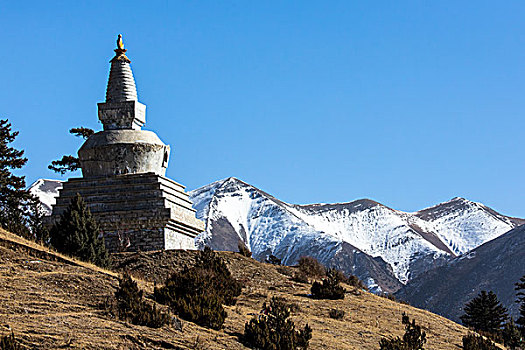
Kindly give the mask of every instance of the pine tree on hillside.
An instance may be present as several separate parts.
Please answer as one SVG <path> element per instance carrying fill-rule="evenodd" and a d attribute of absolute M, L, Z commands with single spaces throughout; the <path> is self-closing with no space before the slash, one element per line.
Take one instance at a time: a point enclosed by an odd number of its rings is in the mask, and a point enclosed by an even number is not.
<path fill-rule="evenodd" d="M 525 302 L 522 302 L 519 309 L 519 317 L 516 322 L 520 331 L 524 338 L 525 338 Z"/>
<path fill-rule="evenodd" d="M 266 350 L 275 350 L 279 349 L 286 350 L 296 350 L 300 349 L 304 350 L 308 349 L 310 339 L 312 338 L 312 330 L 307 323 L 303 329 L 296 329 L 294 321 L 290 321 L 291 305 L 281 298 L 273 297 L 268 304 L 264 303 L 260 314 L 254 317 L 245 324 L 245 330 L 242 339 L 245 344 L 253 349 Z"/>
<path fill-rule="evenodd" d="M 517 291 L 518 303 L 521 303 L 519 310 L 519 316 L 516 322 L 516 323 L 522 334 L 525 339 L 525 275 L 521 277 L 521 279 L 514 285 L 516 285 L 515 290 Z"/>
<path fill-rule="evenodd" d="M 464 350 L 499 350 L 499 348 L 495 346 L 493 342 L 489 339 L 477 334 L 470 333 L 464 337 L 463 335 L 462 341 Z"/>
<path fill-rule="evenodd" d="M 27 206 L 28 210 L 27 221 L 27 227 L 30 233 L 32 239 L 33 239 L 40 243 L 45 245 L 49 244 L 49 228 L 44 219 L 45 215 L 44 208 L 41 202 L 37 197 L 32 195 L 31 199 L 28 202 Z"/>
<path fill-rule="evenodd" d="M 56 249 L 61 252 L 77 257 L 82 260 L 90 262 L 102 267 L 109 266 L 109 261 L 108 254 L 105 247 L 103 238 L 99 238 L 99 227 L 85 203 L 78 193 L 72 200 L 65 212 L 60 216 L 60 220 L 54 224 L 50 231 L 50 244 Z"/>
<path fill-rule="evenodd" d="M 421 326 L 417 325 L 414 318 L 411 323 L 409 317 L 406 313 L 403 313 L 402 318 L 402 324 L 405 325 L 405 333 L 402 339 L 398 337 L 394 338 L 382 338 L 379 343 L 380 347 L 380 350 L 424 350 L 424 346 L 427 341 L 426 338 L 426 332 L 422 330 Z"/>
<path fill-rule="evenodd" d="M 515 324 L 511 317 L 511 320 L 505 324 L 501 334 L 503 340 L 503 344 L 509 349 L 514 350 L 521 349 L 521 345 L 525 345 L 525 343 L 522 339 L 521 333 L 519 329 Z"/>
<path fill-rule="evenodd" d="M 333 300 L 340 299 L 344 299 L 345 294 L 345 290 L 340 284 L 342 276 L 336 269 L 331 268 L 327 270 L 326 276 L 321 282 L 315 281 L 312 285 L 311 290 L 311 294 L 313 298 L 318 299 L 329 299 Z"/>
<path fill-rule="evenodd" d="M 500 330 L 503 324 L 508 319 L 507 309 L 501 305 L 495 293 L 491 292 L 482 291 L 479 295 L 466 304 L 464 308 L 465 314 L 460 317 L 465 326 L 472 327 L 474 330 L 488 332 L 493 334 Z"/>
<path fill-rule="evenodd" d="M 27 236 L 28 234 L 26 223 L 28 213 L 26 204 L 31 198 L 29 192 L 25 189 L 26 185 L 24 176 L 15 176 L 11 170 L 22 168 L 27 162 L 27 158 L 23 157 L 24 151 L 13 148 L 10 145 L 20 133 L 16 131 L 12 131 L 11 123 L 7 120 L 0 120 L 0 226 L 7 230 L 18 234 Z"/>

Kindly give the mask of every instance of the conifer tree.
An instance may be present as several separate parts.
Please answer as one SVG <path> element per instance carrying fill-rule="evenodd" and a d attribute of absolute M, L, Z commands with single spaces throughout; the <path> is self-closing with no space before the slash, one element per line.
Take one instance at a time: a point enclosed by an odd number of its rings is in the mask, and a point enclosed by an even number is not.
<path fill-rule="evenodd" d="M 326 276 L 321 282 L 317 282 L 317 281 L 312 284 L 311 291 L 312 297 L 316 299 L 330 299 L 334 300 L 339 299 L 344 299 L 345 294 L 345 290 L 340 284 L 342 276 L 337 270 L 332 268 L 327 271 Z"/>
<path fill-rule="evenodd" d="M 108 254 L 105 248 L 103 237 L 99 238 L 100 229 L 86 205 L 81 197 L 78 193 L 72 200 L 65 212 L 60 216 L 60 220 L 54 224 L 50 231 L 50 242 L 53 247 L 59 251 L 79 258 L 85 261 L 91 262 L 99 266 L 104 267 L 109 266 L 109 261 Z"/>
<path fill-rule="evenodd" d="M 516 322 L 517 325 L 520 330 L 523 337 L 525 338 L 525 275 L 520 278 L 520 280 L 514 285 L 516 285 L 515 290 L 517 291 L 517 295 L 518 299 L 517 302 L 520 303 L 519 314 L 519 316 Z"/>
<path fill-rule="evenodd" d="M 469 335 L 463 336 L 462 341 L 464 350 L 498 350 L 499 348 L 495 346 L 493 342 L 489 339 L 479 335 L 472 333 L 467 334 Z"/>
<path fill-rule="evenodd" d="M 426 332 L 422 330 L 421 326 L 417 325 L 414 318 L 411 323 L 407 314 L 403 312 L 402 319 L 402 324 L 405 325 L 405 333 L 402 339 L 398 337 L 394 338 L 382 338 L 379 343 L 380 347 L 380 350 L 424 350 L 424 346 L 427 341 L 426 338 Z"/>
<path fill-rule="evenodd" d="M 460 317 L 465 326 L 472 327 L 474 330 L 479 331 L 488 332 L 494 334 L 500 330 L 503 324 L 508 319 L 507 309 L 501 305 L 495 293 L 491 292 L 481 291 L 479 295 L 466 304 L 464 308 L 465 314 Z"/>
<path fill-rule="evenodd" d="M 12 170 L 22 168 L 27 162 L 27 158 L 23 157 L 25 151 L 16 149 L 10 145 L 18 135 L 19 131 L 12 131 L 12 125 L 6 120 L 0 120 L 0 226 L 9 231 L 22 235 L 28 236 L 27 221 L 28 210 L 27 203 L 32 197 L 25 188 L 26 185 L 24 176 L 17 176 L 12 173 Z"/>
<path fill-rule="evenodd" d="M 269 304 L 264 303 L 260 314 L 256 316 L 246 323 L 243 338 L 244 344 L 254 349 L 265 350 L 275 350 L 279 349 L 288 350 L 307 349 L 312 335 L 312 330 L 308 324 L 301 330 L 295 328 L 294 322 L 289 319 L 291 311 L 291 307 L 284 299 L 273 297 Z"/>
<path fill-rule="evenodd" d="M 44 221 L 45 214 L 43 206 L 40 200 L 35 196 L 33 194 L 27 204 L 28 211 L 27 220 L 27 228 L 30 233 L 31 238 L 42 244 L 46 245 L 49 244 L 49 227 Z"/>
<path fill-rule="evenodd" d="M 504 327 L 501 333 L 504 345 L 508 348 L 512 350 L 520 349 L 521 345 L 525 345 L 525 343 L 522 339 L 521 332 L 515 324 L 512 318 L 509 322 L 505 323 Z"/>
<path fill-rule="evenodd" d="M 51 163 L 47 168 L 57 173 L 64 174 L 67 172 L 73 172 L 80 169 L 80 163 L 79 158 L 71 155 L 64 155 L 60 160 L 56 160 Z M 77 128 L 72 128 L 68 132 L 78 137 L 81 137 L 85 140 L 95 133 L 93 129 L 82 127 Z"/>

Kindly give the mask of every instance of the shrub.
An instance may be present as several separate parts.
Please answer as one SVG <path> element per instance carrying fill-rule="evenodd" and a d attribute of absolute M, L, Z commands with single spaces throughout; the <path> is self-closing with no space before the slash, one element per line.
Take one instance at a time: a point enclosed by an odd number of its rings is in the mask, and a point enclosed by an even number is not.
<path fill-rule="evenodd" d="M 346 275 L 340 270 L 333 268 L 334 272 L 335 275 L 338 280 L 343 283 L 348 283 L 348 279 Z"/>
<path fill-rule="evenodd" d="M 361 289 L 366 290 L 368 290 L 367 286 L 356 276 L 351 274 L 344 282 L 351 286 Z"/>
<path fill-rule="evenodd" d="M 5 350 L 21 350 L 22 348 L 19 344 L 17 340 L 16 340 L 13 332 L 9 335 L 7 335 L 0 338 L 0 349 Z"/>
<path fill-rule="evenodd" d="M 469 334 L 463 337 L 463 349 L 466 350 L 497 350 L 498 348 L 494 345 L 492 341 L 483 337 L 480 335 L 469 333 Z"/>
<path fill-rule="evenodd" d="M 166 280 L 165 286 L 155 289 L 154 294 L 157 301 L 170 306 L 172 310 L 182 318 L 208 328 L 217 329 L 221 328 L 227 315 L 222 305 L 234 305 L 237 297 L 241 292 L 241 284 L 232 277 L 224 261 L 207 247 L 199 253 L 195 265 L 180 272 L 174 274 Z"/>
<path fill-rule="evenodd" d="M 280 259 L 273 255 L 269 255 L 267 259 L 266 258 L 266 263 L 269 263 L 275 265 L 281 265 L 281 259 Z"/>
<path fill-rule="evenodd" d="M 331 300 L 340 299 L 344 299 L 345 290 L 340 284 L 340 278 L 335 269 L 329 269 L 327 273 L 325 278 L 320 282 L 314 282 L 311 288 L 311 293 L 313 298 L 318 299 L 333 299 Z"/>
<path fill-rule="evenodd" d="M 398 337 L 394 338 L 382 338 L 380 341 L 380 350 L 424 350 L 424 345 L 426 342 L 426 333 L 422 331 L 420 326 L 415 323 L 415 318 L 411 323 L 408 316 L 403 312 L 402 318 L 402 322 L 405 326 L 405 333 L 402 339 Z"/>
<path fill-rule="evenodd" d="M 292 279 L 293 281 L 301 283 L 309 283 L 309 279 L 307 274 L 306 274 L 302 271 L 299 270 L 299 271 L 294 272 Z"/>
<path fill-rule="evenodd" d="M 395 302 L 407 305 L 410 305 L 407 302 L 399 299 L 397 299 L 395 295 L 391 293 L 383 293 L 378 295 L 384 298 L 388 299 Z"/>
<path fill-rule="evenodd" d="M 252 253 L 248 248 L 243 241 L 239 240 L 238 245 L 238 252 L 243 256 L 250 258 L 252 255 Z"/>
<path fill-rule="evenodd" d="M 169 322 L 169 316 L 159 311 L 155 305 L 152 306 L 143 300 L 143 292 L 138 288 L 137 283 L 128 275 L 126 274 L 119 279 L 119 288 L 115 293 L 115 297 L 117 301 L 118 315 L 121 320 L 129 321 L 134 324 L 157 328 L 161 327 Z"/>
<path fill-rule="evenodd" d="M 100 229 L 86 205 L 81 197 L 78 193 L 72 200 L 65 212 L 60 216 L 60 220 L 54 224 L 50 231 L 50 243 L 57 251 L 74 256 L 82 260 L 90 262 L 102 267 L 109 266 L 109 261 L 108 254 L 105 248 L 103 237 L 99 238 Z"/>
<path fill-rule="evenodd" d="M 241 294 L 242 286 L 240 282 L 233 278 L 225 262 L 211 248 L 207 247 L 198 254 L 194 268 L 197 270 L 201 270 L 204 274 L 209 276 L 209 286 L 220 295 L 223 300 L 223 303 L 227 305 L 235 305 L 237 297 Z"/>
<path fill-rule="evenodd" d="M 288 319 L 290 315 L 290 305 L 286 303 L 283 299 L 274 297 L 269 304 L 264 303 L 260 314 L 245 324 L 245 330 L 243 340 L 246 345 L 252 348 L 262 350 L 272 350 L 281 349 L 286 350 L 307 349 L 312 335 L 312 330 L 307 323 L 303 330 L 296 330 L 294 322 Z"/>
<path fill-rule="evenodd" d="M 281 274 L 289 277 L 293 277 L 293 268 L 286 266 L 282 266 L 282 265 L 276 268 L 277 272 Z"/>
<path fill-rule="evenodd" d="M 339 320 L 343 319 L 345 314 L 344 310 L 336 309 L 331 309 L 329 312 L 329 317 L 334 319 Z"/>
<path fill-rule="evenodd" d="M 169 305 L 172 310 L 182 318 L 208 328 L 217 329 L 221 328 L 227 315 L 222 305 L 224 302 L 224 296 L 209 281 L 213 277 L 208 271 L 198 268 L 192 268 L 180 273 L 173 274 L 166 282 L 165 286 L 159 289 L 155 289 L 154 295 L 157 301 Z"/>
<path fill-rule="evenodd" d="M 312 257 L 308 256 L 304 256 L 299 259 L 298 264 L 299 271 L 300 271 L 304 274 L 309 277 L 321 277 L 325 276 L 326 272 L 326 268 L 316 259 Z"/>

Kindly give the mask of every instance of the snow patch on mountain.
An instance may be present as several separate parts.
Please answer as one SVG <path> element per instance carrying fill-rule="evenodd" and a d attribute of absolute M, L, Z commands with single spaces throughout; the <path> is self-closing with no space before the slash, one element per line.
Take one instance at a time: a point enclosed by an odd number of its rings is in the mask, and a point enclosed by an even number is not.
<path fill-rule="evenodd" d="M 329 234 L 342 241 L 347 242 L 373 257 L 381 257 L 391 266 L 395 275 L 401 282 L 406 283 L 410 277 L 410 265 L 416 255 L 433 256 L 440 256 L 447 254 L 432 244 L 411 228 L 407 223 L 406 215 L 374 202 L 370 206 L 370 200 L 367 204 L 351 202 L 345 205 L 333 206 L 326 210 L 321 210 L 311 206 L 304 208 L 300 206 L 294 206 L 288 207 L 293 213 L 315 229 Z"/>
<path fill-rule="evenodd" d="M 62 187 L 63 181 L 58 180 L 44 179 L 39 179 L 32 184 L 28 189 L 31 194 L 37 197 L 41 201 L 43 209 L 45 215 L 51 215 L 52 210 L 52 206 L 56 203 L 56 198 L 58 197 L 59 191 Z"/>

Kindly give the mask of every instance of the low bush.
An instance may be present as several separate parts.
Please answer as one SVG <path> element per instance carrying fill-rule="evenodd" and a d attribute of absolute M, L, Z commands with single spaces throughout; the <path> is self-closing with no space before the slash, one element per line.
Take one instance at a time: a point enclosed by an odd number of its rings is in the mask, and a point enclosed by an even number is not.
<path fill-rule="evenodd" d="M 0 349 L 5 350 L 21 350 L 22 348 L 19 344 L 17 340 L 16 340 L 13 331 L 9 336 L 9 334 L 0 338 Z"/>
<path fill-rule="evenodd" d="M 155 288 L 154 295 L 156 301 L 170 306 L 172 310 L 182 318 L 208 328 L 221 329 L 227 315 L 222 305 L 234 305 L 237 297 L 241 292 L 241 284 L 232 277 L 224 261 L 207 246 L 203 251 L 199 252 L 195 265 L 180 272 L 175 273 L 167 279 L 163 287 Z"/>
<path fill-rule="evenodd" d="M 312 330 L 307 323 L 303 330 L 296 330 L 294 322 L 288 319 L 291 311 L 291 305 L 287 304 L 284 299 L 273 297 L 269 304 L 264 303 L 261 313 L 245 324 L 245 331 L 242 341 L 248 346 L 254 349 L 263 350 L 275 350 L 279 349 L 288 350 L 307 349 L 312 335 Z"/>
<path fill-rule="evenodd" d="M 292 275 L 292 280 L 299 283 L 309 283 L 309 279 L 307 274 L 306 274 L 302 271 L 299 270 L 299 271 L 294 272 L 293 277 Z"/>
<path fill-rule="evenodd" d="M 402 339 L 398 337 L 394 338 L 382 338 L 379 344 L 380 346 L 380 350 L 424 350 L 424 345 L 426 342 L 426 332 L 422 331 L 420 326 L 415 323 L 415 319 L 410 322 L 409 317 L 403 312 L 402 322 L 405 326 L 405 333 Z"/>
<path fill-rule="evenodd" d="M 368 288 L 358 277 L 354 275 L 349 275 L 344 282 L 351 286 L 361 289 L 366 290 L 368 290 Z"/>
<path fill-rule="evenodd" d="M 408 303 L 402 300 L 398 299 L 397 299 L 395 295 L 391 293 L 383 293 L 378 295 L 384 298 L 388 299 L 392 301 L 406 305 L 410 305 Z"/>
<path fill-rule="evenodd" d="M 340 277 L 336 269 L 328 269 L 326 276 L 321 282 L 314 282 L 311 288 L 311 293 L 313 298 L 318 299 L 330 299 L 334 300 L 339 299 L 344 299 L 345 290 L 340 284 Z"/>
<path fill-rule="evenodd" d="M 326 272 L 326 268 L 316 259 L 312 257 L 308 256 L 304 256 L 299 259 L 298 264 L 299 271 L 300 271 L 305 275 L 309 277 L 316 277 L 320 278 L 325 276 Z"/>
<path fill-rule="evenodd" d="M 119 288 L 115 293 L 115 297 L 117 301 L 118 318 L 133 323 L 133 324 L 146 326 L 154 328 L 159 328 L 168 323 L 169 323 L 170 317 L 156 308 L 156 305 L 151 306 L 150 304 L 143 300 L 143 292 L 138 288 L 137 284 L 129 275 L 125 274 L 122 278 L 119 279 Z"/>
<path fill-rule="evenodd" d="M 470 333 L 463 337 L 463 350 L 496 350 L 498 349 L 491 340 L 487 339 L 480 335 L 472 334 L 474 333 Z"/>
<path fill-rule="evenodd" d="M 266 258 L 266 263 L 269 263 L 275 265 L 281 265 L 282 260 L 273 255 L 269 255 L 267 259 Z"/>
<path fill-rule="evenodd" d="M 336 309 L 331 309 L 329 312 L 329 317 L 333 319 L 339 320 L 343 319 L 345 314 L 344 310 Z"/>
<path fill-rule="evenodd" d="M 293 277 L 294 271 L 293 273 L 293 268 L 286 266 L 282 266 L 282 265 L 276 268 L 277 272 L 285 276 L 292 277 Z"/>
<path fill-rule="evenodd" d="M 239 240 L 238 245 L 238 251 L 241 255 L 249 258 L 252 257 L 252 253 L 249 249 L 245 244 L 244 242 Z"/>

